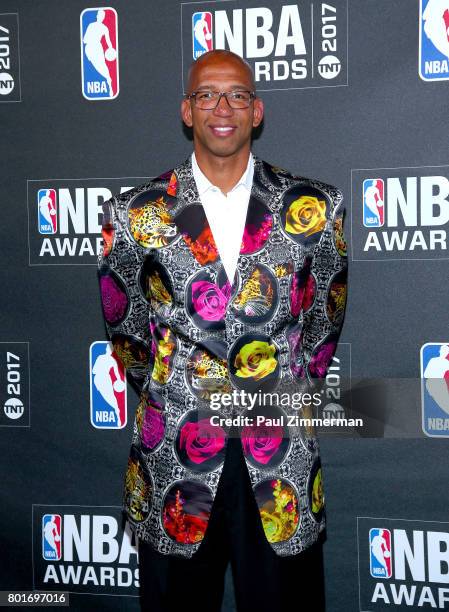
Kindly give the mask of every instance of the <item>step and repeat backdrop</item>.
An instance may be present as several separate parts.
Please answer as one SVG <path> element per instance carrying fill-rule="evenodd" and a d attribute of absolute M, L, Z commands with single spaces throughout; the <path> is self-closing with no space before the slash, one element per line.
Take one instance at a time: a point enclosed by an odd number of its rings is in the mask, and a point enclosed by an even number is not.
<path fill-rule="evenodd" d="M 253 145 L 254 153 L 274 165 L 339 186 L 345 194 L 344 232 L 348 247 L 349 273 L 347 310 L 340 343 L 326 380 L 326 415 L 360 417 L 364 426 L 322 429 L 321 447 L 328 522 L 325 556 L 327 609 L 331 612 L 374 612 L 380 610 L 449 609 L 449 233 L 449 0 L 302 0 L 161 2 L 116 0 L 113 5 L 93 6 L 77 0 L 2 0 L 0 5 L 1 235 L 0 420 L 2 490 L 0 509 L 1 567 L 0 590 L 69 591 L 72 610 L 139 610 L 137 545 L 121 513 L 122 488 L 137 398 L 107 347 L 95 262 L 101 246 L 101 202 L 179 164 L 192 152 L 192 139 L 182 125 L 179 110 L 190 62 L 211 48 L 230 48 L 250 62 L 267 112 Z M 233 611 L 232 581 L 228 580 L 223 611 Z"/>

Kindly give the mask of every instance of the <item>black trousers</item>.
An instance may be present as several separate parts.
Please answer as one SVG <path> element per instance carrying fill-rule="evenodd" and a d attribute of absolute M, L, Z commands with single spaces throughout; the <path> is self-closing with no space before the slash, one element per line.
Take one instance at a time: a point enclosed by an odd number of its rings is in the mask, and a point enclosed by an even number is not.
<path fill-rule="evenodd" d="M 324 612 L 324 579 L 322 545 L 321 541 L 295 556 L 278 557 L 266 540 L 244 460 L 240 438 L 229 438 L 224 465 L 205 535 L 197 552 L 189 559 L 166 555 L 157 552 L 146 542 L 139 540 L 140 577 L 140 603 L 142 612 L 175 612 L 189 607 L 197 612 L 221 612 L 226 568 L 231 563 L 237 612 L 279 612 L 290 609 L 299 612 Z"/>

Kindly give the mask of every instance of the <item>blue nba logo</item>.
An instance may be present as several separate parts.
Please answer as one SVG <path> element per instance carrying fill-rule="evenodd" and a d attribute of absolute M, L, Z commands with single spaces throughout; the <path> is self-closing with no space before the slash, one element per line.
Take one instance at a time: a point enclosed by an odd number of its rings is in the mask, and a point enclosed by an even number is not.
<path fill-rule="evenodd" d="M 384 181 L 381 179 L 365 179 L 363 182 L 363 225 L 370 228 L 375 227 L 382 227 L 384 224 Z"/>
<path fill-rule="evenodd" d="M 375 578 L 390 578 L 392 574 L 392 561 L 391 538 L 391 533 L 389 529 L 371 528 L 369 534 L 370 564 L 370 574 Z"/>
<path fill-rule="evenodd" d="M 193 50 L 193 59 L 195 60 L 205 53 L 213 49 L 213 45 L 212 36 L 213 32 L 212 27 L 212 14 L 209 12 L 195 12 L 192 17 L 192 28 Z"/>
<path fill-rule="evenodd" d="M 37 195 L 38 217 L 38 229 L 40 234 L 55 234 L 57 230 L 57 200 L 56 191 L 53 189 L 40 189 Z"/>
<path fill-rule="evenodd" d="M 118 45 L 118 20 L 116 10 L 107 6 L 102 8 L 92 8 L 83 10 L 80 17 L 81 44 L 82 91 L 84 97 L 89 100 L 107 100 L 114 99 L 119 94 Z"/>
<path fill-rule="evenodd" d="M 427 343 L 422 346 L 420 351 L 421 371 L 422 415 L 422 427 L 425 434 L 434 437 L 449 437 L 449 342 L 445 343 Z"/>
<path fill-rule="evenodd" d="M 449 0 L 420 0 L 420 18 L 419 73 L 421 78 L 426 81 L 445 80 L 449 80 Z"/>
<path fill-rule="evenodd" d="M 126 398 L 126 384 L 125 371 L 121 362 L 116 358 L 111 343 L 104 341 L 93 342 L 90 348 L 90 401 L 91 423 L 94 427 L 104 429 L 120 429 L 126 426 L 127 421 Z"/>
<path fill-rule="evenodd" d="M 61 516 L 57 514 L 45 514 L 42 518 L 42 554 L 44 559 L 50 561 L 57 561 L 61 559 L 61 543 L 62 531 L 61 527 L 62 523 Z"/>

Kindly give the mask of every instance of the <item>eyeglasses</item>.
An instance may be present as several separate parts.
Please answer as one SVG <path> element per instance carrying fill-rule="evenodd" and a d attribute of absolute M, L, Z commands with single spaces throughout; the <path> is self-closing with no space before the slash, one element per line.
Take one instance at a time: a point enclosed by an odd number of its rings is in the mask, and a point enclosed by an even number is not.
<path fill-rule="evenodd" d="M 212 110 L 217 107 L 220 101 L 221 97 L 225 97 L 230 108 L 235 109 L 244 109 L 248 108 L 255 97 L 255 93 L 250 91 L 243 90 L 239 91 L 220 92 L 216 91 L 198 91 L 185 95 L 186 99 L 193 99 L 197 108 L 204 110 Z"/>

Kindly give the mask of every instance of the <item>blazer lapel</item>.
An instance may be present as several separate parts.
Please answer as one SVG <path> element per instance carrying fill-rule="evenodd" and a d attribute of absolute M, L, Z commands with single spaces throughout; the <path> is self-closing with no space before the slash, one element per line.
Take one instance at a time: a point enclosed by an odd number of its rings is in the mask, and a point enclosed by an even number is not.
<path fill-rule="evenodd" d="M 222 263 L 210 226 L 199 196 L 192 169 L 191 155 L 186 161 L 174 170 L 169 183 L 167 194 L 176 197 L 176 203 L 171 209 L 171 214 L 180 234 L 194 257 L 202 266 L 215 262 Z M 260 250 L 267 240 L 273 224 L 273 220 L 266 203 L 272 195 L 262 181 L 263 161 L 254 155 L 254 173 L 250 197 L 247 210 L 240 251 L 235 271 L 242 269 L 242 257 Z M 229 279 L 230 285 L 234 286 L 235 274 L 234 279 Z"/>
<path fill-rule="evenodd" d="M 191 165 L 191 156 L 172 173 L 176 176 L 176 189 L 174 185 L 175 179 L 171 179 L 172 191 L 176 190 L 177 203 L 172 212 L 174 220 L 182 238 L 197 261 L 202 265 L 221 261 L 216 244 L 199 196 Z"/>

